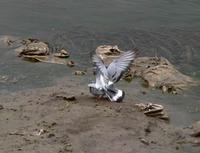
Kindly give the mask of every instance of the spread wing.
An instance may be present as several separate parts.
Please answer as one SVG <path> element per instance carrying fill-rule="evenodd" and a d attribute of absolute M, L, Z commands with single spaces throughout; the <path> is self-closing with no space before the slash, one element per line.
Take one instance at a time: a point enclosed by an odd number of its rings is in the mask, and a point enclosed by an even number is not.
<path fill-rule="evenodd" d="M 119 80 L 124 72 L 125 72 L 133 61 L 135 57 L 135 52 L 131 51 L 125 51 L 127 52 L 123 52 L 121 56 L 117 59 L 113 60 L 113 62 L 106 68 L 102 59 L 96 55 L 94 55 L 92 59 L 93 61 L 93 62 L 97 68 L 97 71 L 98 69 L 108 81 L 111 80 L 109 81 L 115 82 L 119 81 Z"/>
<path fill-rule="evenodd" d="M 102 76 L 105 76 L 108 80 L 108 75 L 106 65 L 105 67 L 104 63 L 101 58 L 96 55 L 93 55 L 92 59 L 94 64 L 95 64 L 95 65 L 97 69 L 97 71 L 98 71 L 102 72 L 100 73 L 104 75 Z"/>
<path fill-rule="evenodd" d="M 119 80 L 124 72 L 126 71 L 133 61 L 135 57 L 135 52 L 131 51 L 125 51 L 127 52 L 123 52 L 123 54 L 117 59 L 113 60 L 113 61 L 109 66 L 107 69 L 107 75 L 110 80 L 114 82 L 120 81 Z"/>

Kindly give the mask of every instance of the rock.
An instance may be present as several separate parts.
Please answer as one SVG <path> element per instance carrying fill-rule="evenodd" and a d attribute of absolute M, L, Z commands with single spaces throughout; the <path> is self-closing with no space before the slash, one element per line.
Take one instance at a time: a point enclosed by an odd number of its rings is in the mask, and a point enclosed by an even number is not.
<path fill-rule="evenodd" d="M 144 114 L 146 115 L 153 116 L 151 115 L 155 116 L 153 115 L 157 116 L 161 114 L 160 113 L 163 111 L 164 107 L 162 105 L 154 104 L 149 103 L 149 105 L 148 103 L 145 109 Z M 161 115 L 163 115 L 162 113 Z"/>
<path fill-rule="evenodd" d="M 119 56 L 122 51 L 120 50 L 119 49 L 117 45 L 111 46 L 113 45 L 101 45 L 100 47 L 99 45 L 95 51 L 98 56 L 105 61 L 103 62 L 107 64 L 115 58 Z"/>
<path fill-rule="evenodd" d="M 63 49 L 58 53 L 57 53 L 52 54 L 56 57 L 62 58 L 66 58 L 70 56 L 69 52 L 67 50 Z"/>
<path fill-rule="evenodd" d="M 139 110 L 144 112 L 145 115 L 152 117 L 158 117 L 159 119 L 168 120 L 169 120 L 169 118 L 167 114 L 166 113 L 165 111 L 164 113 L 164 107 L 162 105 L 149 103 L 145 104 L 141 103 L 137 104 L 135 104 L 136 107 L 140 109 Z"/>
<path fill-rule="evenodd" d="M 162 57 L 158 58 L 159 57 L 140 57 L 136 58 L 131 68 L 131 71 L 134 76 L 140 77 L 145 81 L 147 86 L 150 87 L 152 87 L 162 89 L 163 92 L 170 92 L 174 94 L 176 94 L 178 90 L 182 90 L 189 86 L 194 85 L 197 83 L 191 78 L 181 73 L 177 70 L 174 67 L 168 60 Z"/>
<path fill-rule="evenodd" d="M 117 55 L 121 55 L 119 54 L 123 51 L 120 51 L 117 45 L 111 46 L 113 45 L 102 45 L 98 46 L 95 52 L 98 53 L 96 54 L 102 56 L 100 57 L 108 56 L 111 55 L 109 56 Z"/>
<path fill-rule="evenodd" d="M 200 121 L 197 122 L 192 125 L 192 131 L 193 131 L 191 135 L 191 136 L 196 137 L 200 137 Z"/>
<path fill-rule="evenodd" d="M 32 56 L 33 55 L 37 55 L 42 56 L 49 55 L 49 47 L 47 43 L 40 41 L 36 39 L 26 39 L 28 40 L 24 40 L 22 43 L 23 45 L 24 43 L 24 45 L 20 47 L 15 50 L 18 54 L 19 56 L 23 56 L 26 57 L 26 55 Z"/>
<path fill-rule="evenodd" d="M 30 39 L 26 39 L 19 42 L 21 43 L 18 43 L 18 48 L 15 49 L 15 51 L 18 55 L 19 57 L 23 57 L 23 58 L 32 62 L 43 62 L 55 64 L 60 64 L 67 65 L 71 67 L 72 67 L 76 64 L 75 63 L 74 61 L 68 61 L 64 58 L 66 58 L 70 56 L 70 54 L 67 50 L 63 49 L 56 53 L 50 53 L 50 50 L 49 45 L 47 42 L 43 42 L 37 39 L 28 38 Z"/>
<path fill-rule="evenodd" d="M 70 61 L 67 62 L 67 65 L 71 67 L 74 67 L 75 66 L 75 62 L 70 60 Z"/>

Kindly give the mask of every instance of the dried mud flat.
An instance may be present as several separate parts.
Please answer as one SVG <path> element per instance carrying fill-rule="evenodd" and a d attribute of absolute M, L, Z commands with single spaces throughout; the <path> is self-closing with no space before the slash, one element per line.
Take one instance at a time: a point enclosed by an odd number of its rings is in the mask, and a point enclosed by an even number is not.
<path fill-rule="evenodd" d="M 0 94 L 1 98 L 0 123 L 1 127 L 0 134 L 0 152 L 5 153 L 16 153 L 20 152 L 27 153 L 66 153 L 70 152 L 75 153 L 165 153 L 184 152 L 184 144 L 180 144 L 180 142 L 188 137 L 188 134 L 183 129 L 174 127 L 165 121 L 150 117 L 146 117 L 143 113 L 138 111 L 135 107 L 136 101 L 132 101 L 127 99 L 122 103 L 113 103 L 93 98 L 88 92 L 87 87 L 75 84 L 75 85 L 65 82 L 64 84 L 46 88 L 34 89 L 23 91 L 15 92 L 7 94 L 6 92 Z M 74 95 L 76 99 L 68 96 Z"/>

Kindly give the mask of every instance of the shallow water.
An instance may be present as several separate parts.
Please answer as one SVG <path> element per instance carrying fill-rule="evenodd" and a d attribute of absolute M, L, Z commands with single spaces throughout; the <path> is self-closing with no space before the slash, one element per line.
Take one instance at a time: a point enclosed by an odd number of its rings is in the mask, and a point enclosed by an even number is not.
<path fill-rule="evenodd" d="M 65 0 L 56 1 L 52 0 L 20 0 L 16 1 L 12 0 L 0 1 L 0 36 L 9 35 L 21 38 L 38 38 L 42 40 L 50 42 L 54 46 L 68 48 L 72 54 L 71 58 L 76 60 L 78 65 L 76 69 L 84 69 L 91 66 L 90 57 L 92 53 L 98 45 L 105 44 L 117 44 L 122 50 L 131 49 L 137 47 L 140 52 L 140 56 L 163 56 L 170 60 L 180 71 L 193 77 L 198 80 L 200 77 L 200 19 L 200 1 L 196 0 L 190 0 L 186 1 L 180 0 L 139 0 L 135 1 L 127 0 L 112 0 L 108 1 L 72 0 L 65 1 Z M 10 83 L 0 83 L 0 91 L 14 91 L 55 85 L 58 80 L 66 76 L 72 77 L 74 70 L 62 65 L 56 65 L 41 63 L 31 63 L 17 58 L 12 48 L 8 48 L 0 45 L 0 75 L 4 75 L 8 76 L 10 80 L 17 79 Z M 149 90 L 146 95 L 142 95 L 140 90 L 146 90 L 137 83 L 134 82 L 130 84 L 123 82 L 119 84 L 126 88 L 134 91 L 134 97 L 128 96 L 128 98 L 139 101 L 159 102 L 167 106 L 172 119 L 172 123 L 178 126 L 185 126 L 199 120 L 200 112 L 200 87 L 195 87 L 176 96 L 168 94 L 163 95 L 159 90 Z M 80 83 L 90 80 L 86 77 L 81 77 Z M 76 77 L 73 81 L 79 81 Z"/>

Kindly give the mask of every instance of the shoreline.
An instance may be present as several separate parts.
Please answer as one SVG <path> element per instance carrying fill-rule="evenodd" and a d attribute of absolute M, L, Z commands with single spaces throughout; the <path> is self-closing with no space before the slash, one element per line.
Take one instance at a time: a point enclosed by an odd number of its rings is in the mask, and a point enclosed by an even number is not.
<path fill-rule="evenodd" d="M 188 130 L 176 127 L 165 121 L 156 118 L 144 116 L 143 112 L 138 111 L 134 105 L 137 103 L 127 99 L 121 103 L 114 103 L 103 100 L 99 100 L 91 96 L 86 88 L 81 85 L 72 85 L 69 81 L 64 84 L 59 84 L 55 86 L 35 89 L 31 89 L 24 91 L 15 92 L 10 95 L 1 95 L 1 103 L 4 109 L 0 110 L 1 122 L 1 130 L 0 134 L 2 138 L 0 141 L 0 147 L 3 152 L 44 152 L 42 153 L 49 152 L 57 153 L 72 152 L 76 153 L 89 152 L 97 153 L 106 152 L 114 153 L 121 152 L 125 153 L 134 152 L 149 153 L 149 151 L 162 153 L 173 152 L 184 152 L 188 144 L 180 141 L 194 139 L 188 138 Z M 67 100 L 62 97 L 75 95 L 75 100 Z"/>

